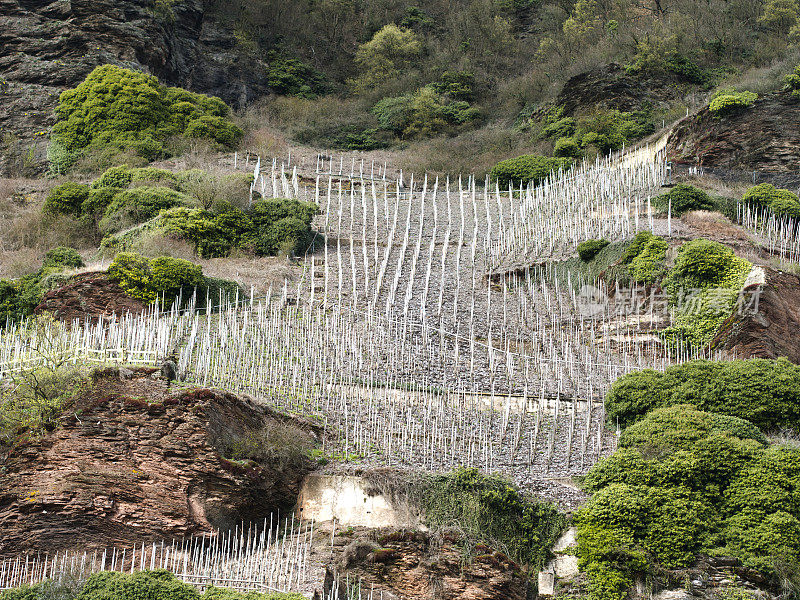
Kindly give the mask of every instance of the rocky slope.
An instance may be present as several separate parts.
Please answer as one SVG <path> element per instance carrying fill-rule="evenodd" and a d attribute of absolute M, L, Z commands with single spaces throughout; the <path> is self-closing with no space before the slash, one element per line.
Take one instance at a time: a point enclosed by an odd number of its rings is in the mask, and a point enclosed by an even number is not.
<path fill-rule="evenodd" d="M 67 284 L 45 294 L 40 303 L 34 310 L 35 314 L 48 312 L 58 319 L 66 322 L 90 320 L 94 321 L 115 316 L 119 317 L 127 313 L 139 314 L 146 311 L 148 305 L 125 294 L 116 282 L 110 280 L 104 272 L 95 272 L 78 275 L 70 280 Z"/>
<path fill-rule="evenodd" d="M 642 110 L 645 106 L 674 100 L 680 96 L 685 85 L 680 82 L 678 78 L 667 75 L 642 75 L 630 74 L 618 63 L 611 63 L 574 76 L 566 81 L 555 102 L 556 105 L 564 107 L 564 116 L 571 116 L 578 112 L 595 109 L 599 107 L 627 112 Z"/>
<path fill-rule="evenodd" d="M 738 358 L 762 358 L 773 359 L 785 357 L 795 364 L 800 364 L 800 345 L 797 334 L 800 329 L 800 276 L 765 268 L 764 280 L 747 287 L 744 294 L 741 310 L 737 310 L 722 326 L 712 346 L 724 349 Z"/>
<path fill-rule="evenodd" d="M 46 145 L 45 134 L 54 121 L 52 111 L 62 90 L 76 85 L 97 65 L 110 63 L 151 73 L 158 76 L 163 82 L 218 96 L 234 106 L 240 106 L 268 91 L 263 63 L 239 46 L 233 33 L 208 8 L 207 0 L 181 0 L 160 3 L 158 9 L 154 0 L 36 0 L 0 0 L 0 99 L 0 127 L 7 147 L 13 139 L 38 140 L 34 152 L 36 162 L 43 159 Z"/>
<path fill-rule="evenodd" d="M 347 582 L 360 581 L 362 590 L 374 589 L 373 595 L 388 600 L 426 600 L 432 598 L 440 600 L 526 600 L 532 582 L 516 563 L 503 554 L 484 546 L 475 547 L 478 555 L 466 561 L 456 534 L 431 535 L 427 533 L 399 530 L 360 530 L 348 534 L 335 536 L 332 549 L 328 538 L 328 551 L 333 550 L 334 557 L 326 574 L 324 589 L 327 598 L 333 589 L 338 589 L 339 597 L 348 597 Z"/>
<path fill-rule="evenodd" d="M 288 510 L 294 505 L 306 467 L 285 469 L 272 464 L 241 463 L 225 459 L 221 453 L 232 439 L 240 439 L 271 424 L 289 425 L 296 436 L 313 435 L 309 426 L 295 424 L 244 397 L 206 389 L 190 389 L 170 393 L 163 381 L 151 378 L 152 369 L 133 371 L 111 369 L 94 375 L 92 384 L 61 417 L 61 425 L 41 439 L 18 443 L 0 465 L 0 556 L 16 555 L 29 550 L 87 547 L 128 546 L 136 542 L 174 538 L 228 528 L 241 521 L 261 520 L 275 510 Z"/>
<path fill-rule="evenodd" d="M 736 170 L 774 172 L 797 172 L 797 158 L 800 153 L 800 104 L 788 92 L 777 92 L 759 98 L 751 107 L 737 114 L 720 118 L 716 117 L 706 108 L 679 123 L 669 137 L 667 150 L 670 160 L 706 167 Z"/>

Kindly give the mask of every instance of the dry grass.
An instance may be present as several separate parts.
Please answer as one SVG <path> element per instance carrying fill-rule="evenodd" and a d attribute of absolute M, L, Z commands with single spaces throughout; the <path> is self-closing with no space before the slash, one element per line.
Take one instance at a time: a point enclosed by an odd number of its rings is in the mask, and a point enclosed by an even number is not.
<path fill-rule="evenodd" d="M 736 225 L 719 212 L 707 211 L 691 211 L 682 216 L 682 220 L 686 225 L 690 227 L 700 236 L 720 241 L 725 240 L 737 240 L 747 242 L 751 241 L 750 237 L 743 229 Z"/>
<path fill-rule="evenodd" d="M 265 294 L 271 287 L 274 292 L 280 292 L 285 278 L 289 281 L 289 286 L 301 276 L 302 272 L 300 268 L 289 263 L 286 258 L 234 256 L 203 260 L 194 259 L 202 266 L 204 275 L 236 281 L 246 288 L 254 288 L 257 294 Z"/>

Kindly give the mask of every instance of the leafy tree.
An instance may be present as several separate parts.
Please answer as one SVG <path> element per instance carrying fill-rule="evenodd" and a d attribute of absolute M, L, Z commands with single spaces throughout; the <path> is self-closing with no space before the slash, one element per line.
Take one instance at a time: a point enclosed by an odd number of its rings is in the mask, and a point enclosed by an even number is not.
<path fill-rule="evenodd" d="M 416 33 L 409 29 L 390 23 L 375 33 L 371 40 L 359 46 L 354 60 L 362 73 L 355 82 L 356 88 L 362 90 L 385 81 L 410 67 L 422 53 L 422 43 Z"/>

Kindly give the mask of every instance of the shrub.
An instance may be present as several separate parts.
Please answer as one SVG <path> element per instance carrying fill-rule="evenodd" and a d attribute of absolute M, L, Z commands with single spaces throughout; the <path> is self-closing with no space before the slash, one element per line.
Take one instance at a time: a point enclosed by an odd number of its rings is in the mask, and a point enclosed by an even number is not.
<path fill-rule="evenodd" d="M 51 189 L 47 196 L 42 211 L 53 214 L 62 214 L 76 216 L 80 214 L 82 205 L 89 195 L 89 186 L 73 182 L 67 182 Z"/>
<path fill-rule="evenodd" d="M 570 138 L 575 133 L 576 127 L 575 119 L 571 117 L 563 117 L 547 125 L 541 132 L 540 136 L 547 138 Z"/>
<path fill-rule="evenodd" d="M 141 571 L 130 574 L 126 574 L 114 572 L 102 572 L 91 575 L 82 589 L 76 600 L 106 600 L 110 598 L 117 600 L 139 600 L 144 598 L 170 600 L 200 600 L 200 595 L 195 588 L 177 579 L 171 572 L 164 570 L 154 570 L 152 571 Z"/>
<path fill-rule="evenodd" d="M 141 223 L 154 217 L 162 210 L 174 207 L 185 202 L 185 198 L 182 194 L 168 188 L 143 186 L 123 191 L 115 195 L 107 207 L 99 224 L 100 231 L 105 234 L 119 231 L 134 224 Z"/>
<path fill-rule="evenodd" d="M 42 266 L 45 269 L 79 268 L 85 266 L 81 256 L 75 249 L 66 247 L 55 247 L 46 253 Z"/>
<path fill-rule="evenodd" d="M 604 248 L 609 245 L 610 242 L 604 239 L 598 240 L 588 240 L 580 243 L 577 248 L 578 256 L 585 262 L 589 262 Z"/>
<path fill-rule="evenodd" d="M 222 146 L 230 147 L 238 141 L 242 134 L 240 129 L 225 119 L 229 110 L 221 100 L 182 90 L 162 86 L 155 77 L 112 65 L 103 65 L 94 69 L 80 85 L 62 93 L 56 108 L 57 121 L 52 134 L 53 157 L 59 157 L 58 168 L 62 170 L 86 150 L 108 146 L 130 147 L 143 157 L 150 161 L 168 153 L 163 143 L 171 136 L 204 137 Z"/>
<path fill-rule="evenodd" d="M 505 160 L 498 163 L 491 169 L 490 174 L 491 179 L 497 182 L 502 188 L 510 184 L 531 183 L 535 185 L 541 182 L 555 172 L 562 170 L 567 170 L 572 166 L 572 161 L 566 158 L 550 157 L 535 155 L 525 155 Z"/>
<path fill-rule="evenodd" d="M 743 269 L 751 265 L 735 256 L 731 249 L 718 242 L 705 239 L 695 239 L 683 244 L 679 247 L 675 263 L 668 276 L 669 285 L 674 291 L 680 286 L 687 288 L 701 288 L 723 285 L 734 274 L 738 274 Z"/>
<path fill-rule="evenodd" d="M 621 264 L 630 264 L 633 260 L 643 249 L 648 243 L 656 237 L 651 233 L 647 231 L 644 231 L 637 233 L 626 249 L 620 260 Z"/>
<path fill-rule="evenodd" d="M 107 271 L 109 277 L 118 283 L 123 291 L 130 296 L 148 303 L 154 302 L 158 296 L 157 291 L 151 286 L 150 267 L 148 259 L 134 253 L 118 253 Z"/>
<path fill-rule="evenodd" d="M 741 92 L 735 92 L 731 91 L 730 93 L 723 93 L 713 98 L 709 105 L 709 110 L 714 116 L 719 118 L 738 113 L 751 106 L 757 100 L 758 95 L 752 92 L 747 91 Z"/>
<path fill-rule="evenodd" d="M 515 560 L 540 568 L 546 563 L 550 549 L 561 533 L 566 523 L 565 517 L 559 513 L 553 505 L 524 497 L 514 486 L 496 476 L 484 475 L 476 469 L 458 469 L 449 474 L 425 476 L 421 482 L 421 509 L 429 526 L 442 527 L 457 526 L 475 541 L 500 544 L 507 549 L 509 555 Z"/>
<path fill-rule="evenodd" d="M 777 360 L 755 359 L 720 362 L 697 360 L 670 367 L 662 373 L 646 370 L 623 376 L 614 383 L 606 399 L 606 408 L 610 419 L 624 426 L 633 423 L 655 408 L 690 403 L 703 410 L 746 419 L 762 429 L 785 427 L 800 428 L 800 367 L 782 358 Z"/>
<path fill-rule="evenodd" d="M 575 139 L 567 137 L 561 137 L 556 142 L 553 154 L 557 157 L 579 158 L 582 154 L 582 151 L 578 143 Z"/>
<path fill-rule="evenodd" d="M 189 291 L 201 285 L 204 281 L 201 267 L 183 259 L 162 256 L 149 260 L 150 281 L 149 285 L 159 293 L 165 296 L 165 304 L 170 299 L 177 297 L 183 288 Z"/>
<path fill-rule="evenodd" d="M 437 94 L 433 86 L 425 86 L 413 94 L 396 97 L 384 98 L 373 107 L 372 111 L 378 121 L 380 128 L 405 138 L 424 137 L 454 129 L 479 117 L 479 111 L 464 101 L 451 100 Z"/>
<path fill-rule="evenodd" d="M 268 199 L 257 202 L 253 207 L 250 213 L 253 229 L 242 235 L 242 245 L 251 247 L 255 253 L 262 255 L 275 255 L 280 251 L 293 252 L 304 251 L 312 241 L 313 235 L 310 225 L 312 219 L 318 210 L 317 204 L 297 200 L 277 199 Z"/>
<path fill-rule="evenodd" d="M 688 184 L 680 183 L 674 186 L 669 192 L 660 195 L 655 198 L 653 202 L 654 206 L 658 209 L 666 212 L 671 207 L 672 215 L 679 216 L 686 212 L 696 210 L 714 210 L 714 205 L 709 195 L 705 192 Z"/>
<path fill-rule="evenodd" d="M 791 94 L 795 99 L 800 99 L 800 65 L 797 65 L 792 72 L 784 78 L 785 87 Z"/>
<path fill-rule="evenodd" d="M 462 71 L 445 71 L 432 86 L 437 93 L 456 101 L 471 102 L 474 100 L 475 92 L 475 77 L 473 73 Z"/>
<path fill-rule="evenodd" d="M 115 196 L 122 191 L 119 187 L 93 187 L 90 190 L 88 196 L 81 206 L 80 212 L 82 216 L 91 217 L 95 222 L 99 222 L 108 207 L 112 202 Z"/>
<path fill-rule="evenodd" d="M 648 284 L 654 284 L 662 278 L 666 271 L 664 266 L 667 252 L 669 245 L 667 241 L 662 238 L 654 236 L 645 243 L 641 250 L 631 261 L 629 267 L 630 273 L 634 280 Z"/>
<path fill-rule="evenodd" d="M 294 59 L 281 58 L 272 52 L 268 57 L 270 62 L 267 74 L 267 83 L 277 94 L 295 96 L 303 98 L 313 98 L 326 92 L 326 88 L 324 75 L 301 61 Z"/>
<path fill-rule="evenodd" d="M 777 189 L 773 185 L 764 183 L 754 186 L 747 190 L 742 198 L 743 202 L 770 208 L 777 215 L 784 215 L 796 218 L 800 217 L 800 201 L 797 195 L 789 190 L 783 189 Z"/>
<path fill-rule="evenodd" d="M 109 168 L 97 179 L 92 182 L 92 188 L 106 187 L 124 189 L 129 187 L 133 180 L 134 170 L 126 165 L 122 165 Z"/>

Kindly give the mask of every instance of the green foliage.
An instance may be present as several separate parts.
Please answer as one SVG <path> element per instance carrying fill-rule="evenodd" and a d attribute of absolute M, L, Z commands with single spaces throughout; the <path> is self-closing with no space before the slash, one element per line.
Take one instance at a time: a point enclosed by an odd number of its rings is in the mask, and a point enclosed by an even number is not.
<path fill-rule="evenodd" d="M 800 200 L 796 194 L 786 189 L 777 189 L 773 185 L 764 183 L 749 188 L 742 197 L 743 202 L 770 208 L 777 215 L 783 215 L 796 218 L 800 218 Z"/>
<path fill-rule="evenodd" d="M 477 469 L 459 469 L 447 475 L 433 475 L 425 477 L 422 482 L 422 511 L 428 524 L 435 527 L 457 526 L 473 540 L 500 545 L 514 560 L 540 568 L 546 563 L 550 549 L 565 527 L 566 521 L 553 505 L 526 498 L 511 484 L 495 476 L 481 474 Z"/>
<path fill-rule="evenodd" d="M 679 247 L 674 266 L 671 270 L 665 283 L 665 287 L 675 293 L 680 288 L 704 288 L 712 286 L 723 286 L 732 279 L 737 280 L 745 269 L 749 272 L 751 265 L 742 259 L 736 257 L 731 249 L 715 241 L 700 238 L 686 242 Z"/>
<path fill-rule="evenodd" d="M 303 98 L 314 98 L 326 91 L 325 76 L 300 60 L 280 57 L 274 53 L 268 56 L 269 61 L 268 76 L 268 84 L 277 94 L 295 96 Z"/>
<path fill-rule="evenodd" d="M 800 99 L 800 64 L 798 64 L 791 73 L 784 78 L 785 87 L 795 99 Z"/>
<path fill-rule="evenodd" d="M 77 216 L 80 214 L 82 205 L 89 195 L 89 186 L 73 182 L 66 182 L 55 187 L 50 190 L 43 206 L 43 211 L 47 213 Z"/>
<path fill-rule="evenodd" d="M 399 97 L 384 98 L 375 105 L 372 111 L 379 123 L 380 128 L 404 138 L 417 138 L 426 137 L 452 130 L 479 117 L 479 110 L 470 107 L 468 102 L 460 100 L 450 100 L 445 96 L 439 95 L 435 90 L 435 86 L 425 86 L 413 94 Z"/>
<path fill-rule="evenodd" d="M 201 267 L 185 260 L 162 256 L 148 260 L 136 253 L 118 253 L 108 269 L 108 276 L 119 284 L 124 293 L 150 304 L 162 296 L 164 306 L 169 306 L 182 291 L 187 298 L 196 290 L 203 287 L 204 280 Z"/>
<path fill-rule="evenodd" d="M 116 232 L 154 217 L 161 211 L 185 203 L 184 195 L 168 188 L 143 186 L 122 191 L 115 195 L 105 210 L 104 215 L 99 224 L 100 231 L 105 234 Z"/>
<path fill-rule="evenodd" d="M 475 92 L 475 77 L 473 73 L 464 71 L 444 71 L 437 82 L 431 84 L 435 92 L 454 101 L 471 102 L 474 100 Z"/>
<path fill-rule="evenodd" d="M 316 204 L 299 200 L 283 199 L 265 199 L 254 204 L 249 214 L 254 228 L 242 236 L 242 245 L 251 247 L 256 254 L 263 255 L 275 255 L 281 252 L 298 252 L 305 251 L 311 243 L 313 236 L 310 226 L 312 218 L 319 210 Z"/>
<path fill-rule="evenodd" d="M 556 157 L 578 158 L 582 155 L 582 151 L 580 145 L 574 138 L 562 137 L 556 141 L 553 153 Z"/>
<path fill-rule="evenodd" d="M 714 210 L 714 205 L 709 195 L 705 192 L 688 184 L 678 183 L 668 192 L 660 195 L 653 199 L 653 205 L 659 210 L 665 212 L 671 207 L 673 216 L 679 216 L 689 211 L 698 210 Z"/>
<path fill-rule="evenodd" d="M 757 99 L 758 95 L 750 91 L 736 92 L 731 91 L 730 93 L 724 93 L 717 96 L 712 99 L 709 105 L 709 111 L 716 117 L 720 118 L 736 114 L 753 105 Z"/>
<path fill-rule="evenodd" d="M 654 284 L 662 278 L 666 271 L 664 266 L 669 245 L 667 241 L 662 238 L 654 236 L 646 242 L 639 253 L 632 259 L 629 265 L 629 269 L 632 277 L 636 281 L 648 284 Z"/>
<path fill-rule="evenodd" d="M 572 117 L 563 117 L 552 122 L 542 129 L 540 135 L 545 138 L 555 139 L 564 137 L 569 138 L 575 133 L 576 127 L 575 119 Z"/>
<path fill-rule="evenodd" d="M 103 65 L 94 69 L 80 85 L 61 94 L 56 111 L 58 119 L 52 134 L 53 156 L 59 156 L 57 168 L 62 171 L 84 151 L 109 145 L 132 149 L 148 161 L 169 154 L 164 144 L 170 136 L 200 137 L 208 139 L 222 147 L 232 147 L 244 133 L 226 118 L 230 110 L 220 100 L 179 89 L 162 86 L 155 77 L 111 65 Z"/>
<path fill-rule="evenodd" d="M 663 372 L 645 370 L 623 376 L 614 383 L 606 399 L 606 408 L 610 419 L 624 426 L 641 419 L 647 412 L 656 408 L 690 403 L 702 410 L 746 419 L 763 429 L 800 426 L 800 367 L 782 358 L 777 360 L 756 359 L 721 362 L 698 360 L 670 367 Z"/>
<path fill-rule="evenodd" d="M 591 261 L 602 249 L 609 245 L 610 242 L 604 239 L 598 240 L 588 240 L 580 243 L 577 247 L 577 251 L 579 256 L 582 261 L 587 262 Z"/>
<path fill-rule="evenodd" d="M 507 187 L 509 183 L 517 185 L 531 183 L 535 185 L 541 182 L 555 172 L 562 170 L 567 171 L 572 165 L 572 161 L 566 158 L 548 157 L 536 155 L 525 155 L 505 160 L 498 163 L 491 169 L 490 176 L 493 181 L 497 181 L 501 187 Z"/>
<path fill-rule="evenodd" d="M 408 69 L 421 54 L 423 49 L 421 41 L 414 31 L 389 23 L 374 34 L 371 40 L 359 46 L 355 56 L 355 62 L 362 74 L 352 82 L 354 88 L 358 91 L 365 91 L 371 87 L 382 83 Z"/>
<path fill-rule="evenodd" d="M 43 270 L 50 269 L 79 268 L 84 266 L 84 262 L 81 256 L 75 249 L 67 247 L 56 247 L 47 252 L 43 261 L 42 266 Z"/>
<path fill-rule="evenodd" d="M 594 598 L 621 600 L 637 574 L 658 571 L 659 567 L 677 568 L 689 566 L 699 552 L 732 555 L 769 574 L 778 560 L 797 563 L 800 504 L 795 493 L 800 489 L 800 448 L 768 445 L 764 437 L 752 423 L 736 417 L 704 412 L 686 404 L 657 409 L 623 432 L 617 452 L 596 464 L 585 477 L 584 486 L 595 495 L 577 513 L 579 563 L 592 582 L 590 589 Z"/>

